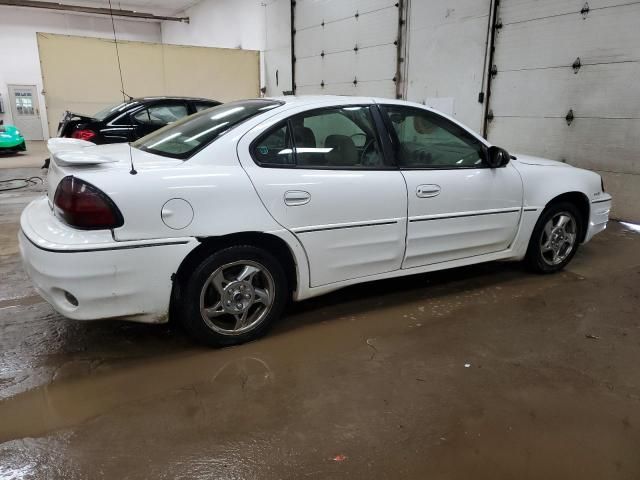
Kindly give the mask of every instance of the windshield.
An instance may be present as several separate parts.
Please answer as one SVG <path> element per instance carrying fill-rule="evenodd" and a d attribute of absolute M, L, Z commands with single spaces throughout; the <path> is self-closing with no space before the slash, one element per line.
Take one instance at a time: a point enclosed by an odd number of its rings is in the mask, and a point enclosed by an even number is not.
<path fill-rule="evenodd" d="M 132 144 L 135 148 L 155 154 L 174 158 L 187 159 L 233 127 L 256 115 L 281 105 L 283 103 L 271 100 L 255 99 L 226 103 L 200 112 L 173 123 L 142 138 Z"/>
<path fill-rule="evenodd" d="M 140 103 L 136 101 L 130 101 L 128 102 L 120 103 L 116 105 L 112 105 L 92 115 L 92 118 L 99 120 L 97 121 L 102 121 L 104 120 L 113 113 L 122 111 L 130 106 L 135 105 Z"/>

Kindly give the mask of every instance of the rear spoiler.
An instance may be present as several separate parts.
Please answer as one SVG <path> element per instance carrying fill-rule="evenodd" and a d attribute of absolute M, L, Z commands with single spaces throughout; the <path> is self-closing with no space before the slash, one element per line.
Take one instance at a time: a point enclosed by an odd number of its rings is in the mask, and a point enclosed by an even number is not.
<path fill-rule="evenodd" d="M 68 151 L 76 151 L 91 146 L 95 146 L 95 144 L 91 142 L 79 139 L 71 138 L 50 138 L 47 142 L 47 147 L 50 153 L 53 155 L 57 153 Z"/>
<path fill-rule="evenodd" d="M 109 157 L 80 150 L 75 150 L 73 151 L 64 151 L 53 154 L 52 156 L 56 164 L 60 166 L 83 166 L 118 162 L 117 158 Z"/>
<path fill-rule="evenodd" d="M 67 138 L 52 138 L 47 141 L 47 146 L 56 164 L 62 166 L 76 166 L 93 165 L 107 163 L 113 163 L 118 161 L 116 158 L 108 157 L 91 152 L 87 147 L 96 146 L 91 142 L 79 139 Z"/>

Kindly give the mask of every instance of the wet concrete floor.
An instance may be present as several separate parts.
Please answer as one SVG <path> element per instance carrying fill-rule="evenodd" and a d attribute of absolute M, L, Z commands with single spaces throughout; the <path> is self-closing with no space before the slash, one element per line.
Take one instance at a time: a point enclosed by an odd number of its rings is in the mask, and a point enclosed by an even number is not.
<path fill-rule="evenodd" d="M 174 326 L 141 325 L 110 321 L 78 322 L 63 319 L 37 297 L 20 266 L 16 242 L 18 216 L 25 203 L 41 193 L 42 186 L 0 196 L 0 478 L 217 479 L 391 478 L 424 479 L 640 479 L 640 235 L 617 223 L 582 248 L 566 272 L 551 276 L 530 275 L 517 264 L 496 263 L 357 286 L 292 306 L 266 339 L 237 347 L 214 351 L 195 346 Z M 34 175 L 38 169 L 1 170 L 0 177 Z"/>

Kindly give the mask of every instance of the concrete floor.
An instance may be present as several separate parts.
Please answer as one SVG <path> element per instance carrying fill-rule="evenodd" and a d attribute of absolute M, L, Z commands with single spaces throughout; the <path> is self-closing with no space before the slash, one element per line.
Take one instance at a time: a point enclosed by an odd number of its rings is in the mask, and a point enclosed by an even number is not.
<path fill-rule="evenodd" d="M 37 297 L 20 266 L 16 242 L 19 211 L 44 188 L 37 185 L 23 191 L 0 194 L 0 448 L 0 478 L 215 479 L 391 478 L 434 479 L 640 479 L 640 235 L 616 223 L 581 249 L 567 271 L 550 277 L 528 274 L 517 264 L 492 264 L 357 286 L 293 306 L 265 340 L 219 351 L 195 347 L 174 327 L 108 322 L 77 322 L 63 319 Z M 0 170 L 2 178 L 38 174 L 38 169 Z"/>
<path fill-rule="evenodd" d="M 27 141 L 27 150 L 23 152 L 0 153 L 0 169 L 10 169 L 26 167 L 40 167 L 44 164 L 44 160 L 50 156 L 46 146 L 46 142 L 42 141 Z"/>

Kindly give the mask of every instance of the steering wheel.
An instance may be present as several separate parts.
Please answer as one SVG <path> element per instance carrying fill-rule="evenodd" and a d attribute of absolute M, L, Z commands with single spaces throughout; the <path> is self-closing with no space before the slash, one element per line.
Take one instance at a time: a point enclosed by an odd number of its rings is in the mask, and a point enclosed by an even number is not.
<path fill-rule="evenodd" d="M 350 135 L 350 137 L 354 142 L 354 146 L 356 143 L 357 142 L 353 139 L 356 137 L 360 137 L 360 136 L 364 137 L 366 143 L 367 136 L 365 133 L 361 132 L 360 132 L 358 133 L 357 133 Z"/>
<path fill-rule="evenodd" d="M 413 152 L 413 159 L 414 163 L 421 165 L 431 165 L 433 162 L 433 157 L 431 153 L 425 150 L 417 150 Z"/>
<path fill-rule="evenodd" d="M 375 138 L 371 138 L 373 139 L 368 140 L 366 144 L 364 146 L 362 152 L 360 156 L 359 163 L 361 165 L 363 165 L 364 159 L 368 151 L 371 147 L 375 145 Z"/>

